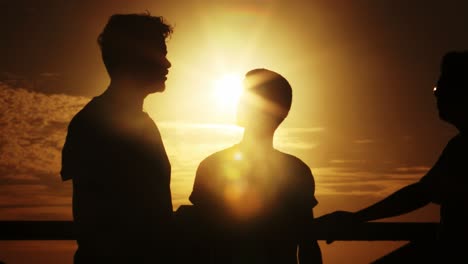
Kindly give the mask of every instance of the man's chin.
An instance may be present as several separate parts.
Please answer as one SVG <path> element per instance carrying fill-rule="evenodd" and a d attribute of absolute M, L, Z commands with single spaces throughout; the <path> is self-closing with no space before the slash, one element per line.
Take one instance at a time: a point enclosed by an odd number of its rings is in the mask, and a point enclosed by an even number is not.
<path fill-rule="evenodd" d="M 166 89 L 165 85 L 161 85 L 163 86 L 159 86 L 157 90 L 154 92 L 164 92 Z"/>
<path fill-rule="evenodd" d="M 157 83 L 156 83 L 150 86 L 149 91 L 149 93 L 155 93 L 164 92 L 166 89 L 165 83 L 159 83 L 161 82 Z"/>

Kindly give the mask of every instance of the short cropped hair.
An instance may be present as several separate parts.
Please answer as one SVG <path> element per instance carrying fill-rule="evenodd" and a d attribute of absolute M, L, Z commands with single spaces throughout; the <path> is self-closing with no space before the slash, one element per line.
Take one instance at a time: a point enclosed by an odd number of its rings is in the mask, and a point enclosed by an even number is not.
<path fill-rule="evenodd" d="M 116 69 L 123 67 L 129 67 L 136 60 L 141 59 L 144 49 L 149 46 L 153 46 L 163 49 L 166 39 L 171 35 L 173 30 L 172 26 L 166 23 L 163 17 L 157 16 L 152 16 L 149 12 L 142 14 L 115 14 L 110 17 L 104 29 L 98 38 L 98 43 L 100 47 L 103 61 L 110 76 L 111 76 Z"/>
<path fill-rule="evenodd" d="M 273 71 L 262 68 L 254 69 L 246 73 L 245 78 L 245 85 L 248 92 L 267 102 L 269 109 L 265 109 L 281 123 L 288 114 L 292 103 L 292 88 L 288 81 L 281 75 Z"/>

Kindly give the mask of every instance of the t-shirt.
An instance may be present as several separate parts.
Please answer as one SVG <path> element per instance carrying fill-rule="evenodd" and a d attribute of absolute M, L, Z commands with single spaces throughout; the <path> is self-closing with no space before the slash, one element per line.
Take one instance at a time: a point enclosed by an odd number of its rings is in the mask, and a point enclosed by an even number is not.
<path fill-rule="evenodd" d="M 273 149 L 266 151 L 246 151 L 240 144 L 211 155 L 201 162 L 198 168 L 190 200 L 216 232 L 220 234 L 214 255 L 214 263 L 297 263 L 296 258 L 298 235 L 313 218 L 312 208 L 318 203 L 314 195 L 315 187 L 313 176 L 309 167 L 298 158 Z"/>
<path fill-rule="evenodd" d="M 101 95 L 92 99 L 71 121 L 62 154 L 62 168 L 61 173 L 63 181 L 73 179 L 73 214 L 79 249 L 89 254 L 110 255 L 141 255 L 146 251 L 157 255 L 153 248 L 157 242 L 166 238 L 172 219 L 172 205 L 170 187 L 170 177 L 171 167 L 158 128 L 148 115 L 141 111 L 129 111 L 109 102 L 105 96 Z"/>
<path fill-rule="evenodd" d="M 431 201 L 440 205 L 441 238 L 449 240 L 460 238 L 466 239 L 468 235 L 468 140 L 465 135 L 459 134 L 449 141 L 443 152 L 436 163 L 427 174 L 420 181 L 426 188 L 431 197 Z"/>

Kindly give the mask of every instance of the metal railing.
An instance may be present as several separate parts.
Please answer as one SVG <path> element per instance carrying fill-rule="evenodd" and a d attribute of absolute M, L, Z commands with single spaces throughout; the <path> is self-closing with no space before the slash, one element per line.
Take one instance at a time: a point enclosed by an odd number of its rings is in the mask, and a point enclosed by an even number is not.
<path fill-rule="evenodd" d="M 425 240 L 432 240 L 436 238 L 436 233 L 437 223 L 413 223 L 379 222 L 370 222 L 346 227 L 335 227 L 323 224 L 311 224 L 308 237 L 313 240 L 353 241 L 402 241 Z M 73 240 L 75 236 L 73 230 L 73 221 L 0 221 L 0 240 Z"/>
<path fill-rule="evenodd" d="M 341 241 L 432 241 L 436 239 L 438 223 L 413 223 L 391 222 L 368 222 L 366 223 L 354 224 L 351 226 L 335 226 L 325 223 L 312 223 L 304 235 L 312 240 Z M 72 221 L 0 221 L 0 240 L 75 240 L 75 235 Z M 381 263 L 387 256 L 384 256 L 375 262 Z M 186 219 L 181 223 L 186 223 L 191 219 Z M 389 254 L 395 255 L 396 251 Z"/>

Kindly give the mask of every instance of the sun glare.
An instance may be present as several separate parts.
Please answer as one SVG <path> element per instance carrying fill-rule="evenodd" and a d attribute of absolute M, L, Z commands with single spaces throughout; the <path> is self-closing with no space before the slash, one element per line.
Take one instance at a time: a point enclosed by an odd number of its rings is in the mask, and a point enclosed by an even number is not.
<path fill-rule="evenodd" d="M 231 111 L 235 109 L 242 91 L 242 86 L 243 76 L 239 74 L 229 73 L 230 74 L 225 74 L 221 76 L 213 82 L 213 88 L 215 100 L 218 107 L 224 110 Z"/>

